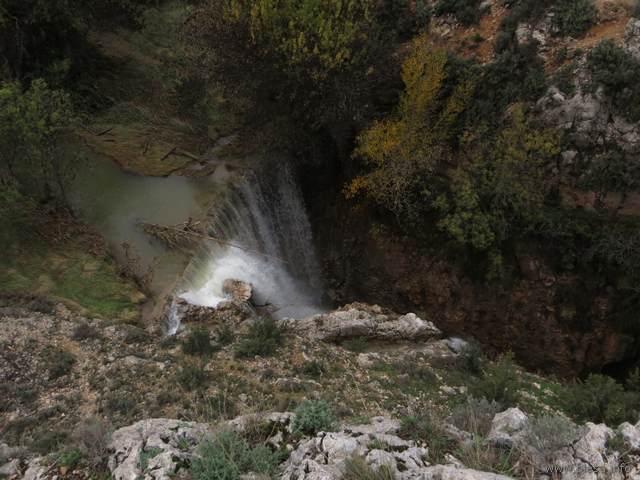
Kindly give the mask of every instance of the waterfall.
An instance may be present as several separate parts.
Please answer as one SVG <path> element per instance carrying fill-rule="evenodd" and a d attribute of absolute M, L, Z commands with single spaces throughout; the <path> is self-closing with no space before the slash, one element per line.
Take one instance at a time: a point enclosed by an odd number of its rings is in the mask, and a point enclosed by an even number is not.
<path fill-rule="evenodd" d="M 212 237 L 223 240 L 229 244 L 207 241 L 201 246 L 187 267 L 176 294 L 191 304 L 214 307 L 226 298 L 221 289 L 225 279 L 234 279 L 244 281 L 253 285 L 253 302 L 258 305 L 268 305 L 276 318 L 308 316 L 321 310 L 321 283 L 318 263 L 314 252 L 311 229 L 300 190 L 295 181 L 291 167 L 284 162 L 258 173 L 249 172 L 231 186 L 224 199 L 211 209 L 208 216 L 208 231 Z M 176 333 L 180 320 L 175 308 L 169 313 L 168 326 L 169 333 Z"/>

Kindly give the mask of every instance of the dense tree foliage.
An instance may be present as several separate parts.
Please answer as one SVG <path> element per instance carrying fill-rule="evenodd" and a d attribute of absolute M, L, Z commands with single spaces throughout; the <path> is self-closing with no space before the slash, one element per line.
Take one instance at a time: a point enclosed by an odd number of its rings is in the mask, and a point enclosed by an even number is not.
<path fill-rule="evenodd" d="M 588 55 L 588 64 L 595 86 L 603 86 L 606 94 L 610 97 L 616 110 L 633 122 L 640 120 L 640 83 L 638 79 L 640 75 L 640 62 L 625 50 L 618 46 L 611 40 L 605 40 L 598 44 Z"/>
<path fill-rule="evenodd" d="M 486 86 L 478 85 L 486 79 L 492 79 L 501 69 L 494 64 L 483 70 L 469 63 L 462 63 L 438 47 L 433 47 L 428 36 L 424 34 L 414 42 L 413 48 L 403 67 L 404 92 L 397 110 L 391 117 L 379 121 L 360 135 L 356 155 L 365 159 L 370 171 L 355 178 L 346 189 L 347 196 L 363 194 L 393 211 L 401 222 L 417 226 L 437 213 L 439 228 L 455 241 L 481 251 L 498 251 L 503 243 L 516 235 L 544 201 L 551 188 L 546 171 L 559 154 L 559 139 L 554 133 L 536 126 L 526 119 L 522 106 L 514 107 L 497 129 L 492 122 L 479 122 L 475 114 L 486 101 Z M 508 82 L 503 85 L 503 95 L 509 98 L 519 98 Z M 526 83 L 526 74 L 521 83 Z"/>
<path fill-rule="evenodd" d="M 315 127 L 364 115 L 372 92 L 388 67 L 400 16 L 405 15 L 409 5 L 398 8 L 403 2 L 380 2 L 373 0 L 329 0 L 321 2 L 313 0 L 209 0 L 194 14 L 190 27 L 191 38 L 201 47 L 198 52 L 210 67 L 213 78 L 225 86 L 230 95 L 239 95 L 252 101 L 252 105 L 285 113 L 308 126 Z"/>
<path fill-rule="evenodd" d="M 43 80 L 35 80 L 24 92 L 19 83 L 8 83 L 0 85 L 0 172 L 0 178 L 3 184 L 42 201 L 58 196 L 62 193 L 60 156 L 57 150 L 60 137 L 73 121 L 73 113 L 69 96 L 61 90 L 51 90 Z"/>

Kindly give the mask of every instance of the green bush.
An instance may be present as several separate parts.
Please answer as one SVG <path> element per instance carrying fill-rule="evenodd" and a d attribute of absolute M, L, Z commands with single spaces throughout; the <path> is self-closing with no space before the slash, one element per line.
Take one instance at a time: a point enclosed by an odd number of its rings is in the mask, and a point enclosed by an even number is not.
<path fill-rule="evenodd" d="M 250 326 L 247 334 L 242 337 L 236 346 L 235 355 L 240 358 L 258 356 L 268 356 L 273 355 L 278 348 L 283 344 L 285 329 L 279 326 L 275 320 L 271 318 L 263 318 L 257 320 Z"/>
<path fill-rule="evenodd" d="M 320 431 L 329 431 L 334 425 L 336 421 L 335 413 L 329 404 L 323 401 L 317 400 L 311 400 L 304 402 L 297 407 L 295 411 L 295 418 L 293 424 L 293 430 L 295 432 L 307 435 L 313 435 Z"/>
<path fill-rule="evenodd" d="M 594 86 L 603 85 L 605 94 L 611 99 L 616 111 L 629 120 L 634 121 L 640 120 L 640 83 L 638 79 L 640 75 L 640 62 L 624 49 L 618 46 L 611 40 L 603 40 L 587 55 L 587 65 L 591 73 Z"/>
<path fill-rule="evenodd" d="M 595 23 L 597 15 L 597 10 L 594 4 L 593 0 L 557 0 L 554 6 L 553 13 L 553 24 L 559 34 L 563 36 L 567 36 L 580 37 Z"/>
<path fill-rule="evenodd" d="M 300 372 L 307 376 L 316 377 L 320 377 L 326 374 L 328 370 L 326 365 L 322 362 L 317 360 L 312 360 L 304 363 L 300 369 Z"/>
<path fill-rule="evenodd" d="M 484 353 L 478 344 L 474 343 L 468 343 L 462 350 L 456 360 L 456 365 L 458 369 L 465 373 L 468 373 L 475 376 L 482 374 L 488 363 L 488 360 Z"/>
<path fill-rule="evenodd" d="M 275 473 L 278 463 L 278 456 L 263 444 L 252 449 L 246 442 L 234 432 L 221 432 L 212 439 L 201 444 L 199 448 L 199 455 L 191 461 L 191 473 L 194 480 L 238 480 L 242 474 L 250 472 L 269 476 Z"/>
<path fill-rule="evenodd" d="M 519 389 L 521 384 L 516 365 L 513 360 L 513 355 L 509 353 L 502 356 L 495 362 L 487 366 L 482 376 L 471 384 L 469 391 L 472 396 L 479 398 L 484 398 L 491 402 L 496 402 L 505 407 L 512 407 L 517 405 L 519 398 Z"/>
<path fill-rule="evenodd" d="M 463 25 L 468 26 L 477 23 L 481 16 L 480 6 L 481 0 L 439 0 L 435 7 L 435 14 L 439 16 L 441 15 L 448 14 L 454 15 Z"/>
<path fill-rule="evenodd" d="M 182 343 L 182 350 L 185 354 L 207 356 L 212 354 L 219 350 L 211 343 L 208 330 L 204 328 L 196 328 L 189 333 L 187 337 Z"/>
<path fill-rule="evenodd" d="M 553 77 L 553 83 L 563 94 L 571 96 L 575 93 L 576 88 L 574 80 L 575 72 L 575 67 L 573 64 L 569 64 L 558 69 Z"/>
<path fill-rule="evenodd" d="M 564 401 L 567 412 L 578 422 L 584 422 L 605 423 L 609 425 L 615 425 L 628 420 L 635 421 L 640 403 L 640 396 L 635 392 L 625 391 L 622 385 L 610 377 L 600 374 L 591 374 L 583 381 L 577 381 L 568 387 Z"/>

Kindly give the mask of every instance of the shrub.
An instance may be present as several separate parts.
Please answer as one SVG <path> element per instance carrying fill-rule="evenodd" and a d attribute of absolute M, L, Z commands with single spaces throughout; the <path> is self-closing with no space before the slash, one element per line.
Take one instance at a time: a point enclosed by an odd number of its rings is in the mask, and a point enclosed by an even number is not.
<path fill-rule="evenodd" d="M 251 472 L 264 475 L 270 475 L 274 474 L 278 464 L 278 456 L 272 452 L 267 446 L 260 445 L 252 449 L 243 439 L 233 432 L 221 432 L 212 439 L 201 444 L 199 448 L 199 456 L 193 459 L 191 463 L 191 472 L 194 480 L 238 480 L 241 474 Z"/>
<path fill-rule="evenodd" d="M 455 426 L 474 435 L 483 437 L 489 434 L 491 429 L 492 421 L 496 414 L 501 411 L 501 406 L 495 402 L 490 402 L 484 398 L 480 399 L 469 397 L 464 403 L 458 406 L 453 410 L 449 420 Z"/>
<path fill-rule="evenodd" d="M 469 390 L 473 397 L 484 398 L 491 402 L 496 402 L 505 407 L 512 407 L 517 405 L 519 397 L 520 381 L 515 363 L 513 361 L 513 355 L 509 353 L 502 356 L 495 362 L 489 365 L 485 370 L 481 378 L 478 379 L 471 385 Z"/>
<path fill-rule="evenodd" d="M 464 465 L 468 468 L 485 472 L 491 472 L 502 475 L 511 476 L 515 474 L 515 466 L 519 458 L 517 450 L 513 449 L 503 449 L 496 446 L 489 442 L 484 441 L 481 437 L 475 437 L 472 441 L 459 447 L 454 454 Z"/>
<path fill-rule="evenodd" d="M 304 402 L 295 409 L 295 418 L 293 424 L 293 430 L 295 432 L 307 435 L 313 435 L 320 431 L 328 431 L 334 426 L 336 419 L 334 411 L 326 402 L 318 400 L 313 400 Z"/>
<path fill-rule="evenodd" d="M 282 345 L 284 337 L 285 329 L 277 325 L 275 320 L 271 318 L 263 318 L 255 321 L 250 327 L 248 333 L 241 338 L 236 347 L 235 353 L 238 358 L 257 356 L 269 356 L 275 353 L 278 347 Z"/>
<path fill-rule="evenodd" d="M 106 463 L 109 453 L 108 447 L 110 440 L 110 426 L 98 418 L 84 420 L 78 424 L 72 434 L 73 442 L 84 456 L 86 462 L 91 466 L 95 468 Z"/>
<path fill-rule="evenodd" d="M 532 447 L 550 463 L 553 461 L 553 456 L 561 449 L 570 445 L 578 438 L 579 430 L 575 424 L 566 418 L 555 414 L 545 414 L 529 420 L 525 430 L 525 442 Z"/>
<path fill-rule="evenodd" d="M 558 69 L 554 75 L 553 82 L 562 93 L 566 95 L 573 95 L 576 89 L 574 81 L 575 70 L 575 66 L 573 64 L 569 64 Z"/>
<path fill-rule="evenodd" d="M 42 354 L 43 360 L 47 365 L 49 379 L 54 380 L 64 376 L 70 373 L 73 366 L 76 362 L 75 358 L 70 352 L 53 347 L 47 347 Z"/>
<path fill-rule="evenodd" d="M 630 392 L 636 392 L 640 393 L 640 368 L 637 367 L 630 371 L 625 382 L 625 385 Z"/>
<path fill-rule="evenodd" d="M 603 40 L 587 55 L 587 65 L 591 73 L 594 85 L 603 85 L 605 94 L 612 100 L 615 110 L 632 122 L 640 120 L 640 84 L 637 80 L 640 76 L 640 62 L 624 49 L 618 46 L 611 40 Z"/>
<path fill-rule="evenodd" d="M 365 338 L 361 337 L 357 337 L 343 341 L 340 345 L 344 348 L 352 352 L 357 353 L 361 353 L 365 351 L 367 347 L 367 342 Z"/>
<path fill-rule="evenodd" d="M 72 333 L 72 339 L 79 341 L 83 341 L 89 339 L 100 339 L 102 336 L 100 332 L 93 326 L 86 323 L 81 323 L 75 327 Z"/>
<path fill-rule="evenodd" d="M 212 354 L 217 351 L 217 348 L 211 343 L 208 330 L 201 328 L 192 330 L 182 344 L 182 350 L 185 354 L 207 356 Z"/>
<path fill-rule="evenodd" d="M 553 24 L 559 34 L 563 36 L 569 36 L 578 37 L 583 35 L 595 22 L 597 14 L 597 10 L 594 4 L 593 0 L 557 0 L 554 6 L 553 13 Z"/>
<path fill-rule="evenodd" d="M 235 335 L 233 330 L 230 326 L 226 324 L 220 328 L 217 332 L 217 340 L 220 344 L 224 346 L 229 345 L 233 343 L 235 339 Z"/>
<path fill-rule="evenodd" d="M 323 362 L 316 360 L 312 360 L 314 361 L 305 362 L 299 370 L 305 375 L 313 377 L 318 377 L 322 376 L 326 374 L 328 370 L 326 366 Z"/>
<path fill-rule="evenodd" d="M 178 384 L 188 391 L 205 388 L 209 376 L 207 371 L 205 370 L 204 365 L 198 362 L 187 362 L 181 366 L 181 367 L 177 373 L 176 378 Z"/>
<path fill-rule="evenodd" d="M 396 477 L 393 471 L 390 467 L 383 465 L 376 469 L 375 469 L 368 465 L 364 458 L 357 456 L 346 459 L 342 480 L 395 480 Z"/>
<path fill-rule="evenodd" d="M 442 462 L 446 453 L 450 453 L 456 447 L 456 441 L 449 437 L 443 421 L 431 412 L 426 411 L 419 415 L 406 417 L 401 420 L 401 428 L 399 432 L 399 436 L 412 440 L 425 442 L 429 445 L 430 462 L 436 464 Z"/>
<path fill-rule="evenodd" d="M 107 412 L 114 413 L 118 413 L 125 416 L 129 416 L 136 411 L 137 405 L 133 399 L 126 397 L 126 393 L 118 393 L 114 392 L 109 394 L 105 397 L 105 408 Z"/>
<path fill-rule="evenodd" d="M 462 371 L 474 375 L 480 375 L 484 370 L 488 364 L 488 360 L 479 345 L 475 343 L 468 343 L 462 350 L 456 360 L 457 367 Z"/>
<path fill-rule="evenodd" d="M 623 421 L 630 420 L 637 409 L 639 397 L 636 392 L 625 392 L 623 386 L 612 378 L 601 374 L 591 374 L 583 381 L 577 381 L 567 389 L 565 401 L 566 409 L 575 420 L 579 422 L 590 421 L 596 423 L 605 423 L 609 425 L 617 425 Z"/>
<path fill-rule="evenodd" d="M 435 7 L 435 14 L 438 15 L 450 14 L 455 16 L 457 20 L 464 25 L 467 26 L 477 23 L 479 20 L 482 12 L 480 10 L 480 0 L 439 0 Z"/>

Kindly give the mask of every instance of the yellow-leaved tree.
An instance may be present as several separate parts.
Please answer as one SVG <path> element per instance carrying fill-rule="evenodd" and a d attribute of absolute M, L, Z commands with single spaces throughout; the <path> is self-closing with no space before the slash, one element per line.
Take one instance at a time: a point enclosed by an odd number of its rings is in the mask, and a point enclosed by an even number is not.
<path fill-rule="evenodd" d="M 396 112 L 389 118 L 377 122 L 359 136 L 355 156 L 363 158 L 369 167 L 369 171 L 355 178 L 344 190 L 348 198 L 363 194 L 386 206 L 399 216 L 411 219 L 420 214 L 422 205 L 430 202 L 432 195 L 430 184 L 435 173 L 451 162 L 452 149 L 451 144 L 454 127 L 472 98 L 475 88 L 473 79 L 469 76 L 453 79 L 448 78 L 448 64 L 451 59 L 444 49 L 431 46 L 429 35 L 423 34 L 414 40 L 411 53 L 403 64 L 402 75 L 405 89 Z"/>

